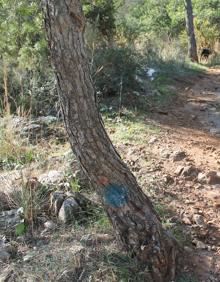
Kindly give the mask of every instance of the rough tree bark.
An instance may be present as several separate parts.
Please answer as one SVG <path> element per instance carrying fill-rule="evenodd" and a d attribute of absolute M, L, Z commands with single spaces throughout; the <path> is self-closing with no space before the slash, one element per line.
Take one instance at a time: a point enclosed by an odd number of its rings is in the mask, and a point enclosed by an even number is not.
<path fill-rule="evenodd" d="M 176 245 L 175 241 L 167 232 L 162 229 L 162 225 L 155 212 L 150 201 L 142 191 L 138 185 L 136 179 L 123 162 L 113 146 L 104 128 L 103 123 L 97 108 L 93 84 L 90 76 L 90 72 L 84 46 L 84 40 L 83 36 L 85 23 L 80 2 L 79 0 L 41 0 L 43 9 L 48 42 L 56 75 L 59 94 L 61 102 L 64 120 L 72 148 L 94 188 L 97 192 L 117 234 L 117 238 L 121 241 L 126 249 L 134 254 L 145 267 L 147 266 L 151 269 L 152 281 L 163 282 L 173 280 L 175 275 Z"/>
<path fill-rule="evenodd" d="M 197 47 L 194 30 L 193 16 L 192 1 L 190 0 L 184 0 L 185 5 L 186 23 L 186 28 L 188 39 L 188 56 L 192 62 L 198 62 Z"/>

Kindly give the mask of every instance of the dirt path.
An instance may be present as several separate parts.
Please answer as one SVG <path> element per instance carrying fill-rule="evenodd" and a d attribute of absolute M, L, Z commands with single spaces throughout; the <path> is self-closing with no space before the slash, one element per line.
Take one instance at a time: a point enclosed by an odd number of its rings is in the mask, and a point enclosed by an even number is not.
<path fill-rule="evenodd" d="M 184 79 L 177 78 L 174 84 L 176 93 L 181 93 L 174 100 L 172 104 L 165 109 L 163 114 L 159 113 L 153 113 L 151 118 L 158 123 L 162 131 L 161 135 L 151 142 L 151 150 L 161 166 L 161 172 L 165 177 L 168 185 L 164 188 L 164 196 L 168 198 L 167 203 L 186 227 L 196 247 L 196 253 L 192 262 L 194 268 L 202 281 L 220 281 L 220 217 L 219 213 L 220 197 L 220 178 L 215 178 L 215 172 L 220 172 L 220 69 L 209 69 L 207 73 L 194 77 L 182 78 Z M 197 175 L 198 171 L 203 173 L 199 175 L 207 178 L 198 181 Z M 196 218 L 200 218 L 204 222 L 198 223 Z"/>

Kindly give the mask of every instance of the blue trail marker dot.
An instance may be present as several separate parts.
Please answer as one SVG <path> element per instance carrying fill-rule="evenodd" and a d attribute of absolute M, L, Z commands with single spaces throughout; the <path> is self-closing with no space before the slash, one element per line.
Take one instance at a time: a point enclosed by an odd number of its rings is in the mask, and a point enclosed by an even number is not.
<path fill-rule="evenodd" d="M 113 184 L 109 183 L 105 188 L 104 195 L 104 199 L 106 203 L 112 206 L 117 207 L 121 207 L 127 203 L 127 201 L 128 189 L 125 187 L 121 185 Z"/>

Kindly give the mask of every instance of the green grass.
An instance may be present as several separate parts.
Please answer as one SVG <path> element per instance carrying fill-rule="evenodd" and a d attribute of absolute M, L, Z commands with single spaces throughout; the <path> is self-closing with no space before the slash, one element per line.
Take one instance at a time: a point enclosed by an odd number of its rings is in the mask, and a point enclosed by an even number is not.
<path fill-rule="evenodd" d="M 106 232 L 106 231 L 111 229 L 111 224 L 107 216 L 107 215 L 102 207 L 96 207 L 91 210 L 91 215 L 88 220 L 88 224 L 87 227 L 88 229 L 92 227 L 93 229 L 94 227 L 97 231 L 102 232 L 100 231 Z"/>
<path fill-rule="evenodd" d="M 147 123 L 144 119 L 144 117 L 140 115 L 136 115 L 133 113 L 129 112 L 129 115 L 126 116 L 113 118 L 105 117 L 104 118 L 105 125 L 109 132 L 113 143 L 121 143 L 132 142 L 136 144 L 146 144 L 146 143 L 148 139 L 151 134 L 159 134 L 160 130 L 157 126 L 151 125 Z"/>
<path fill-rule="evenodd" d="M 155 210 L 159 216 L 165 229 L 170 231 L 171 233 L 175 238 L 181 247 L 182 246 L 192 246 L 190 235 L 185 232 L 184 228 L 179 221 L 174 223 L 170 222 L 169 218 L 172 216 L 172 211 L 170 211 L 168 207 L 160 203 L 156 203 L 154 206 Z"/>
<path fill-rule="evenodd" d="M 5 169 L 13 169 L 23 165 L 26 164 L 33 162 L 37 157 L 36 151 L 34 147 L 29 144 L 27 140 L 23 140 L 18 136 L 15 135 L 12 130 L 1 128 L 0 137 L 0 168 Z"/>

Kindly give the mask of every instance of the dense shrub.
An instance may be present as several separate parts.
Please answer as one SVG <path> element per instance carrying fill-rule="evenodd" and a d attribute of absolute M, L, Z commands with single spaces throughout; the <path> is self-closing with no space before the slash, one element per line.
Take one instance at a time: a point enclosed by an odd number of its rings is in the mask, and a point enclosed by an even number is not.
<path fill-rule="evenodd" d="M 144 64 L 142 56 L 132 49 L 127 47 L 114 47 L 110 48 L 101 48 L 97 50 L 94 56 L 94 63 L 92 67 L 94 81 L 97 92 L 104 95 L 114 95 L 119 94 L 122 89 L 124 93 L 125 92 L 131 90 L 136 90 L 140 87 L 138 82 L 136 76 Z"/>

